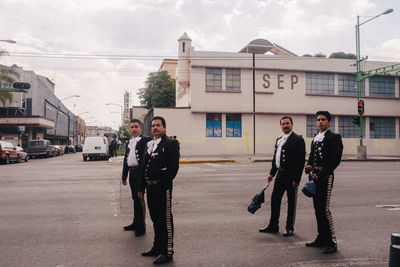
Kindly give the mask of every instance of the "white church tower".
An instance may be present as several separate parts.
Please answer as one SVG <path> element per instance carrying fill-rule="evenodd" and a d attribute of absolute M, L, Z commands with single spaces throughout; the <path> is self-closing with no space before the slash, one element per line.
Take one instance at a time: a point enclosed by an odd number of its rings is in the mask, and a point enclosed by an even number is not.
<path fill-rule="evenodd" d="M 177 68 L 176 81 L 177 81 L 176 86 L 176 107 L 190 107 L 190 53 L 192 49 L 191 44 L 191 40 L 186 31 L 179 39 L 178 64 Z"/>

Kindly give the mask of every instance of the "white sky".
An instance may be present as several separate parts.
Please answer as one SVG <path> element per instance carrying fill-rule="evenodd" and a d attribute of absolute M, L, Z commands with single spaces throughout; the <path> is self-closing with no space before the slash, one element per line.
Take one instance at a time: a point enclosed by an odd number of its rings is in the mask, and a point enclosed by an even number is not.
<path fill-rule="evenodd" d="M 355 54 L 355 32 L 356 16 L 361 15 L 361 22 L 390 8 L 394 9 L 393 13 L 378 18 L 361 26 L 361 55 L 368 55 L 370 59 L 400 62 L 400 1 L 396 0 L 206 0 L 145 0 L 141 1 L 123 0 L 67 0 L 0 0 L 0 39 L 16 39 L 17 44 L 0 43 L 0 48 L 10 51 L 11 55 L 0 57 L 0 64 L 10 65 L 15 64 L 51 79 L 56 85 L 56 95 L 61 99 L 76 94 L 81 97 L 68 99 L 62 102 L 76 114 L 91 111 L 82 118 L 95 117 L 87 120 L 90 125 L 111 126 L 116 128 L 120 121 L 120 115 L 112 112 L 120 112 L 120 108 L 114 105 L 106 106 L 107 102 L 123 104 L 123 94 L 126 89 L 131 92 L 134 105 L 140 105 L 135 92 L 142 87 L 148 72 L 157 70 L 163 58 L 177 58 L 177 39 L 186 31 L 192 40 L 192 45 L 196 50 L 237 52 L 253 39 L 262 38 L 278 44 L 299 55 L 321 52 L 328 55 L 333 52 L 342 51 Z M 58 55 L 58 58 L 12 56 L 13 52 L 29 52 Z M 122 59 L 111 59 L 110 56 L 94 59 L 83 58 L 88 55 L 123 55 Z M 85 55 L 79 59 L 67 58 L 59 54 L 74 54 Z"/>

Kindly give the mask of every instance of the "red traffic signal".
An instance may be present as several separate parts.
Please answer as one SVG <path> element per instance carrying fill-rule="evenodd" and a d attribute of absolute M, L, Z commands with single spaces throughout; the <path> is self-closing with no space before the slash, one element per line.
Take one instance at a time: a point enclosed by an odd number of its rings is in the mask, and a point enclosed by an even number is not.
<path fill-rule="evenodd" d="M 359 115 L 363 115 L 364 113 L 365 107 L 364 100 L 360 99 L 358 102 L 358 113 Z"/>
<path fill-rule="evenodd" d="M 19 82 L 14 82 L 12 85 L 13 88 L 22 90 L 26 90 L 30 89 L 30 85 L 29 83 Z"/>

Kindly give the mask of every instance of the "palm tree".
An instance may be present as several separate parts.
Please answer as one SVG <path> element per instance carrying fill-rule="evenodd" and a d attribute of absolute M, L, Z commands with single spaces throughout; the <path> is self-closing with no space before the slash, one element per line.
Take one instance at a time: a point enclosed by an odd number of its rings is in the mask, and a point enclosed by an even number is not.
<path fill-rule="evenodd" d="M 6 66 L 0 65 L 0 88 L 4 86 L 5 85 L 8 87 L 15 81 L 14 77 L 19 77 L 19 73 L 14 70 L 11 68 Z M 8 100 L 10 104 L 12 101 L 13 96 L 11 92 L 0 90 L 0 100 L 4 108 Z M 4 50 L 0 50 L 0 56 L 7 53 Z"/>

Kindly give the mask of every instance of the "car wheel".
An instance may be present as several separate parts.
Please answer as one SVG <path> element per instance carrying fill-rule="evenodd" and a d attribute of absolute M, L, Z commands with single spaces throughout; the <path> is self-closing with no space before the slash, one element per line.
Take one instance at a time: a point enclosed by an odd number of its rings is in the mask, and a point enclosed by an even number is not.
<path fill-rule="evenodd" d="M 9 155 L 7 155 L 5 160 L 5 164 L 10 164 Z"/>

